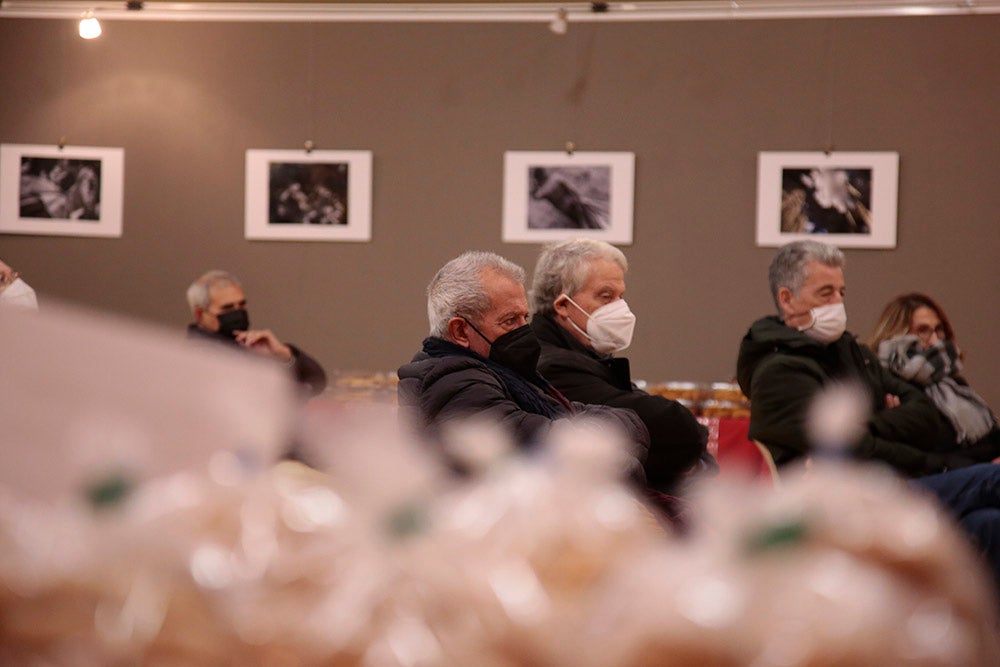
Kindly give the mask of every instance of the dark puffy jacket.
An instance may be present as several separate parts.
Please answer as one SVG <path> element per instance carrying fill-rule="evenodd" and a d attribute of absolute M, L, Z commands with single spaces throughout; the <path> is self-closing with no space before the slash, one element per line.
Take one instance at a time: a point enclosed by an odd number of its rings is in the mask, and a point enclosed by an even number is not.
<path fill-rule="evenodd" d="M 952 454 L 954 440 L 938 412 L 921 391 L 885 370 L 868 349 L 859 345 L 850 333 L 828 345 L 823 345 L 772 316 L 760 319 L 752 325 L 741 344 L 737 364 L 737 378 L 741 388 L 751 401 L 751 421 L 749 435 L 767 446 L 779 466 L 810 453 L 806 429 L 806 421 L 811 399 L 831 381 L 856 380 L 867 390 L 871 412 L 866 431 L 854 449 L 856 457 L 883 461 L 905 474 L 919 476 L 962 464 Z M 884 406 L 887 393 L 899 396 L 900 406 L 888 409 Z"/>
<path fill-rule="evenodd" d="M 686 407 L 677 402 L 639 390 L 631 381 L 628 359 L 600 356 L 585 346 L 548 315 L 534 315 L 531 324 L 543 348 L 537 370 L 569 399 L 585 403 L 594 403 L 633 410 L 645 424 L 650 436 L 650 447 L 645 466 L 646 477 L 650 486 L 662 491 L 669 491 L 682 474 L 696 466 L 700 459 L 711 460 L 706 450 L 707 431 Z"/>
<path fill-rule="evenodd" d="M 440 426 L 452 419 L 473 416 L 483 416 L 504 426 L 518 447 L 530 448 L 542 441 L 553 422 L 552 417 L 527 411 L 521 406 L 501 375 L 493 371 L 479 355 L 433 357 L 420 350 L 411 362 L 398 368 L 398 396 L 400 405 L 413 413 L 433 440 L 437 440 Z M 649 443 L 649 433 L 633 411 L 569 402 L 563 403 L 555 396 L 533 387 L 549 404 L 557 418 L 578 415 L 594 416 L 615 423 L 635 446 L 636 468 L 645 458 Z"/>

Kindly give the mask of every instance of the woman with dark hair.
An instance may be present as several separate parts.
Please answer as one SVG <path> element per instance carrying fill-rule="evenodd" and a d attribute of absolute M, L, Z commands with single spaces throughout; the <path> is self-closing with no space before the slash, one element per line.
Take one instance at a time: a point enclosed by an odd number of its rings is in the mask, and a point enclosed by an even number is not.
<path fill-rule="evenodd" d="M 900 295 L 886 306 L 877 324 L 869 344 L 884 366 L 907 381 L 921 387 L 953 428 L 957 445 L 966 456 L 977 461 L 987 461 L 1000 457 L 1000 429 L 995 416 L 985 402 L 969 385 L 962 375 L 962 353 L 956 344 L 954 330 L 943 309 L 929 296 L 919 293 Z"/>

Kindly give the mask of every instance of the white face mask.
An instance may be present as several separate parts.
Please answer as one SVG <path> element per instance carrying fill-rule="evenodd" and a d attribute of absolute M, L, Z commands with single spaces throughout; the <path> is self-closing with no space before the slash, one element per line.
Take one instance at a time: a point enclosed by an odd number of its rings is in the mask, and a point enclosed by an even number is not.
<path fill-rule="evenodd" d="M 601 354 L 610 354 L 624 350 L 631 344 L 636 318 L 629 308 L 624 299 L 618 299 L 595 309 L 592 313 L 588 313 L 567 295 L 563 295 L 575 306 L 588 316 L 587 331 L 583 331 L 570 319 L 571 326 L 589 339 L 594 350 Z"/>
<path fill-rule="evenodd" d="M 838 302 L 810 309 L 811 320 L 809 324 L 798 327 L 798 330 L 824 345 L 831 343 L 841 337 L 846 330 L 847 317 L 844 302 Z"/>
<path fill-rule="evenodd" d="M 25 282 L 21 278 L 17 278 L 0 292 L 0 308 L 7 307 L 17 308 L 34 311 L 38 310 L 37 300 L 34 290 Z"/>

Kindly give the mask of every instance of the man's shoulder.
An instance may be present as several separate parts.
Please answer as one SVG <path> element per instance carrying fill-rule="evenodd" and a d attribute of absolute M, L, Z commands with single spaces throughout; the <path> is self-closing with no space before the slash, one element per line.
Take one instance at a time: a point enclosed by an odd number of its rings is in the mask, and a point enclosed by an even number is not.
<path fill-rule="evenodd" d="M 186 335 L 190 340 L 199 340 L 210 341 L 230 345 L 236 345 L 236 340 L 230 337 L 221 335 L 217 332 L 208 331 L 200 327 L 194 323 L 190 323 L 187 328 Z"/>
<path fill-rule="evenodd" d="M 603 375 L 607 372 L 605 366 L 599 358 L 578 343 L 548 316 L 536 316 L 532 321 L 531 325 L 539 341 L 541 351 L 538 364 L 538 370 L 542 375 L 557 370 Z"/>
<path fill-rule="evenodd" d="M 397 374 L 401 381 L 418 381 L 422 387 L 426 387 L 436 384 L 447 377 L 462 376 L 468 379 L 472 379 L 496 381 L 495 376 L 484 362 L 473 357 L 459 355 L 431 356 L 420 350 L 409 363 L 403 365 L 398 369 Z"/>
<path fill-rule="evenodd" d="M 842 337 L 827 347 L 818 345 L 812 346 L 785 347 L 780 346 L 761 356 L 753 373 L 753 382 L 758 383 L 771 383 L 780 382 L 781 377 L 802 374 L 823 378 L 848 374 L 861 374 L 874 362 L 877 367 L 877 362 L 866 347 L 858 343 L 852 333 L 845 333 Z"/>
<path fill-rule="evenodd" d="M 808 370 L 822 368 L 822 364 L 811 355 L 806 355 L 786 350 L 777 350 L 762 357 L 754 373 L 755 378 L 765 377 L 773 374 L 794 373 L 802 372 Z"/>
<path fill-rule="evenodd" d="M 398 394 L 401 405 L 418 406 L 425 414 L 436 415 L 448 405 L 463 406 L 464 411 L 484 409 L 500 398 L 509 397 L 510 393 L 502 378 L 492 371 L 486 363 L 473 357 L 459 355 L 431 356 L 422 352 L 417 354 L 411 362 L 400 367 L 397 372 L 399 377 Z"/>
<path fill-rule="evenodd" d="M 801 389 L 803 381 L 810 384 L 824 382 L 836 372 L 833 362 L 819 353 L 817 348 L 802 347 L 798 348 L 778 347 L 760 355 L 751 373 L 741 378 L 740 386 L 752 401 L 762 399 L 761 392 L 774 396 L 787 396 L 791 386 Z"/>
<path fill-rule="evenodd" d="M 604 369 L 604 364 L 592 355 L 584 351 L 572 349 L 541 341 L 541 353 L 539 359 L 539 370 L 543 371 L 544 367 L 561 367 L 592 372 L 598 372 Z"/>
<path fill-rule="evenodd" d="M 188 323 L 186 330 L 186 336 L 193 338 L 199 338 L 211 336 L 211 332 L 208 332 L 201 328 L 195 323 Z"/>

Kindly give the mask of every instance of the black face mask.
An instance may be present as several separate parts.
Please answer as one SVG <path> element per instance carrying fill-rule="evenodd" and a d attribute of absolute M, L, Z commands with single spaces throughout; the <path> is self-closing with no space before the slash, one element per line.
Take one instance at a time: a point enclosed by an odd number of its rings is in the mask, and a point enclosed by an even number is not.
<path fill-rule="evenodd" d="M 248 311 L 245 309 L 238 309 L 219 314 L 217 317 L 219 324 L 218 334 L 235 339 L 235 331 L 245 331 L 249 329 L 249 324 Z"/>
<path fill-rule="evenodd" d="M 482 334 L 476 327 L 466 320 L 476 333 L 492 345 L 489 356 L 492 361 L 507 367 L 525 377 L 532 377 L 535 373 L 541 350 L 540 344 L 532 328 L 527 324 L 506 333 L 491 341 Z"/>

